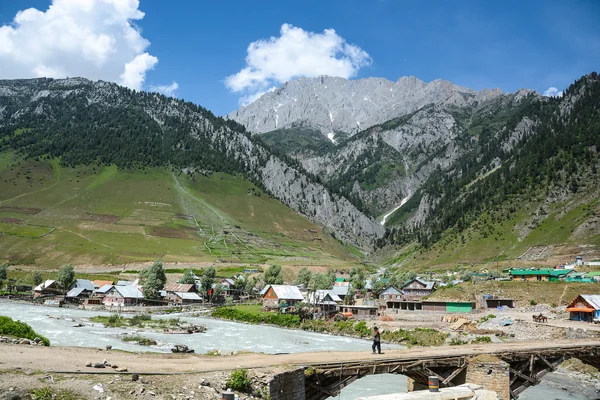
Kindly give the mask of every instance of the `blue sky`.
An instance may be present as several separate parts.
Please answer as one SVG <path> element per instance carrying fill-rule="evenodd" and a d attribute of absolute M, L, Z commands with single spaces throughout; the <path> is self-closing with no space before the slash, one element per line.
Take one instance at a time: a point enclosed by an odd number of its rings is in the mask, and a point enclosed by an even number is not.
<path fill-rule="evenodd" d="M 402 76 L 413 75 L 425 81 L 441 78 L 475 89 L 499 87 L 506 92 L 525 87 L 543 92 L 552 86 L 562 90 L 582 75 L 600 69 L 600 1 L 394 1 L 390 0 L 346 1 L 161 1 L 137 0 L 88 0 L 94 9 L 83 9 L 79 0 L 54 0 L 54 12 L 48 12 L 50 0 L 12 0 L 0 2 L 0 66 L 0 78 L 47 76 L 78 76 L 115 81 L 137 89 L 157 89 L 200 104 L 221 116 L 239 107 L 240 100 L 278 85 L 289 76 L 310 75 L 318 67 L 353 79 L 374 76 L 395 80 Z M 262 39 L 268 42 L 257 45 L 253 54 L 259 60 L 249 68 L 252 84 L 239 74 L 235 84 L 226 78 L 249 66 L 245 60 L 249 44 Z M 43 13 L 23 13 L 18 21 L 14 20 L 17 12 L 34 7 Z M 291 48 L 281 36 L 289 35 L 299 38 Z M 314 61 L 301 67 L 296 63 L 280 64 L 294 59 Z M 329 53 L 320 55 L 319 48 L 331 45 Z M 122 28 L 128 20 L 131 26 L 126 33 Z M 282 24 L 290 24 L 283 35 Z"/>

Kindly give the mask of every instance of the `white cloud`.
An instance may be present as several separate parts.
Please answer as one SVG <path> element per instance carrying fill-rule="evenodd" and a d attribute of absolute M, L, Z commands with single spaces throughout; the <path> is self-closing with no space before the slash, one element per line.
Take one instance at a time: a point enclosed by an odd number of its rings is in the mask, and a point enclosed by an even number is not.
<path fill-rule="evenodd" d="M 226 77 L 225 84 L 233 92 L 244 94 L 240 102 L 253 98 L 272 87 L 297 77 L 314 77 L 322 75 L 327 75 L 348 78 L 355 76 L 359 69 L 372 63 L 371 57 L 359 47 L 348 43 L 332 29 L 327 29 L 320 33 L 309 32 L 289 24 L 283 24 L 279 36 L 253 42 L 248 46 L 245 67 L 237 73 Z"/>
<path fill-rule="evenodd" d="M 561 91 L 555 87 L 549 87 L 543 94 L 544 96 L 553 97 L 562 97 L 563 95 L 563 91 Z"/>
<path fill-rule="evenodd" d="M 178 83 L 176 82 L 172 82 L 172 84 L 168 85 L 164 85 L 150 86 L 150 91 L 153 91 L 161 93 L 169 97 L 173 97 L 176 95 L 176 91 L 179 87 Z"/>
<path fill-rule="evenodd" d="M 239 99 L 240 105 L 245 106 L 253 102 L 259 98 L 264 94 L 273 91 L 277 89 L 277 87 L 273 86 L 266 90 L 253 93 L 243 96 Z"/>
<path fill-rule="evenodd" d="M 134 89 L 141 89 L 147 72 L 155 66 L 159 59 L 146 52 L 150 42 L 142 36 L 140 29 L 135 26 L 133 21 L 142 19 L 145 14 L 138 9 L 140 0 L 54 0 L 45 12 L 32 8 L 19 11 L 11 24 L 0 26 L 0 78 L 7 79 L 41 77 L 83 77 L 95 80 L 99 79 L 116 82 Z"/>

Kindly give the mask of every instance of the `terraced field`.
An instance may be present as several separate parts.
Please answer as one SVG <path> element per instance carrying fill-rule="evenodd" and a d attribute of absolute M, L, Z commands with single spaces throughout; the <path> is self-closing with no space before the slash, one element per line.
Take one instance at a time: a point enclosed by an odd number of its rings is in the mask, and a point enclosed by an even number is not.
<path fill-rule="evenodd" d="M 88 166 L 76 168 L 61 167 L 58 160 L 25 160 L 11 153 L 2 153 L 0 159 L 0 261 L 20 265 L 34 265 L 53 270 L 65 263 L 96 265 L 114 265 L 153 260 L 161 256 L 165 262 L 189 262 L 278 263 L 292 265 L 347 265 L 358 260 L 357 252 L 333 239 L 318 226 L 267 195 L 244 178 L 223 174 L 189 176 L 160 168 L 137 171 L 123 171 L 113 167 Z"/>

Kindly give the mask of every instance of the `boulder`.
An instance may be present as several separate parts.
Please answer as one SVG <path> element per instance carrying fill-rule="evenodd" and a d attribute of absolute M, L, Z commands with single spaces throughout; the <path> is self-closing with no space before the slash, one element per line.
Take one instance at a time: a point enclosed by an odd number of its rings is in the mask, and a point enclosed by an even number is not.
<path fill-rule="evenodd" d="M 28 339 L 22 339 L 20 342 L 20 344 L 29 344 L 27 345 L 31 344 L 31 341 Z"/>
<path fill-rule="evenodd" d="M 105 368 L 105 363 L 94 363 L 93 367 L 96 368 Z"/>
<path fill-rule="evenodd" d="M 90 361 L 88 362 L 87 362 L 85 366 L 88 367 L 92 367 L 93 365 L 94 364 Z"/>
<path fill-rule="evenodd" d="M 126 372 L 128 371 L 127 367 L 118 367 L 120 368 L 116 368 L 115 371 L 118 372 Z"/>
<path fill-rule="evenodd" d="M 194 350 L 192 349 L 188 349 L 190 348 L 186 345 L 177 344 L 170 350 L 174 353 L 194 353 Z"/>

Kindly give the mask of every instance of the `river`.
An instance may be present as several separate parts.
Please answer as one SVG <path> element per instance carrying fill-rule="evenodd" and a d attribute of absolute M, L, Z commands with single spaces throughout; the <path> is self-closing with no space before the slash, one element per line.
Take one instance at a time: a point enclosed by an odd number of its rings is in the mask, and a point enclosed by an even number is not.
<path fill-rule="evenodd" d="M 153 316 L 153 318 L 178 318 L 182 321 L 206 326 L 208 330 L 204 334 L 186 335 L 174 335 L 129 328 L 106 328 L 101 324 L 88 322 L 90 317 L 96 315 L 109 315 L 109 313 L 66 308 L 53 308 L 13 302 L 0 302 L 0 314 L 26 322 L 37 332 L 47 337 L 54 346 L 103 347 L 110 344 L 114 349 L 130 351 L 144 351 L 169 352 L 173 344 L 185 344 L 200 354 L 216 349 L 223 352 L 244 351 L 271 353 L 289 353 L 332 350 L 339 351 L 357 351 L 370 349 L 370 341 L 352 338 L 265 326 L 245 324 L 202 317 L 188 317 L 181 315 L 172 315 Z M 406 388 L 406 377 L 399 375 L 389 375 L 385 374 L 365 377 L 346 387 L 338 397 L 342 400 L 350 400 L 360 396 L 371 396 L 381 394 L 404 392 Z M 543 383 L 527 390 L 520 396 L 521 400 L 543 399 L 547 400 L 560 399 L 583 400 L 590 399 L 590 392 L 585 395 L 552 387 Z M 136 334 L 154 339 L 159 343 L 155 346 L 142 346 L 120 340 L 124 334 Z M 578 381 L 560 376 L 559 385 L 567 388 L 582 385 Z M 383 344 L 383 350 L 402 346 Z M 81 327 L 72 326 L 80 323 L 85 325 Z"/>

